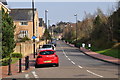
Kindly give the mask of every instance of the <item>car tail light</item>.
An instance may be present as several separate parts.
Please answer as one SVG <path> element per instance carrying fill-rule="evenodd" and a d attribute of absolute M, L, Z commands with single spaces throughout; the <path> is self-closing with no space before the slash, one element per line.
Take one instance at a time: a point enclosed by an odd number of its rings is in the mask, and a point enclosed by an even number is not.
<path fill-rule="evenodd" d="M 37 58 L 42 58 L 42 56 L 38 56 Z"/>
<path fill-rule="evenodd" d="M 56 54 L 55 57 L 58 57 Z"/>

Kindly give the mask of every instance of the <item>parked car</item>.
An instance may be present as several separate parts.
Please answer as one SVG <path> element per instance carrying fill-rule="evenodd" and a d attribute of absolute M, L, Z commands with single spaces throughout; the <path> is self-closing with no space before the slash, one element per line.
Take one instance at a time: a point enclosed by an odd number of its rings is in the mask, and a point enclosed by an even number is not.
<path fill-rule="evenodd" d="M 44 44 L 40 50 L 44 50 L 47 49 L 45 50 L 51 49 L 52 50 L 56 50 L 54 45 L 52 44 L 45 44 L 45 46 Z"/>
<path fill-rule="evenodd" d="M 35 66 L 36 68 L 40 67 L 44 65 L 53 65 L 57 67 L 59 66 L 59 60 L 58 55 L 55 54 L 57 53 L 53 50 L 41 50 L 38 55 L 36 59 L 36 63 Z"/>
<path fill-rule="evenodd" d="M 56 45 L 57 45 L 55 40 L 49 43 L 52 44 L 56 47 Z"/>

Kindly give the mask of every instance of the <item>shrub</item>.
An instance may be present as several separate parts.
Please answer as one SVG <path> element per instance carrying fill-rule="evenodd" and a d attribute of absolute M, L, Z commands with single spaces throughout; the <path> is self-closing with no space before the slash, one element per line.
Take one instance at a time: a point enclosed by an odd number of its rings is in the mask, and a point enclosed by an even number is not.
<path fill-rule="evenodd" d="M 31 40 L 26 36 L 19 41 L 19 42 L 23 42 Z"/>
<path fill-rule="evenodd" d="M 82 43 L 75 43 L 75 47 L 76 47 L 80 48 L 81 44 Z"/>
<path fill-rule="evenodd" d="M 1 59 L 0 62 L 1 64 L 2 62 L 2 66 L 7 66 L 9 62 L 9 58 L 3 58 L 5 59 Z"/>
<path fill-rule="evenodd" d="M 14 58 L 22 58 L 22 54 L 18 53 L 13 53 L 10 55 Z"/>

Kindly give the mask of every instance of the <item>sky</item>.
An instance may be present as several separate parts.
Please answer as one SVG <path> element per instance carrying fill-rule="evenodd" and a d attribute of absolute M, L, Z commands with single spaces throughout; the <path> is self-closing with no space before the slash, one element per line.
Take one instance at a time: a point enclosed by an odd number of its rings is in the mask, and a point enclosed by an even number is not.
<path fill-rule="evenodd" d="M 83 20 L 85 16 L 85 12 L 88 13 L 94 14 L 96 12 L 97 8 L 99 8 L 104 12 L 102 13 L 107 14 L 108 9 L 112 9 L 114 7 L 115 9 L 116 3 L 114 2 L 42 2 L 36 1 L 35 3 L 35 7 L 36 7 L 38 11 L 39 17 L 44 19 L 45 11 L 46 10 L 48 10 L 47 16 L 48 14 L 48 20 L 50 20 L 50 25 L 55 24 L 58 22 L 62 21 L 65 22 L 63 21 L 68 22 L 73 22 L 73 24 L 76 20 L 75 16 L 73 15 L 77 14 L 78 16 L 78 20 L 82 21 Z M 32 8 L 31 6 L 31 2 L 14 2 L 8 1 L 8 7 L 11 8 Z"/>

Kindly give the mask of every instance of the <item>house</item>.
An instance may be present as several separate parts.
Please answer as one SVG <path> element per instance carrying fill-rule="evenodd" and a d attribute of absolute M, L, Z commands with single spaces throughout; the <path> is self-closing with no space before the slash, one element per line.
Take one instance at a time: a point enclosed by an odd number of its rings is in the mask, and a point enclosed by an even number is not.
<path fill-rule="evenodd" d="M 31 8 L 23 8 L 19 9 L 11 9 L 11 11 L 10 15 L 13 19 L 15 26 L 16 24 L 15 35 L 15 40 L 18 40 L 27 36 L 29 39 L 32 39 L 33 33 L 33 13 Z M 35 36 L 38 38 L 42 35 L 42 33 L 41 35 L 42 29 L 39 30 L 39 23 L 38 12 L 36 8 L 34 11 L 34 27 L 35 31 L 34 29 L 35 33 Z"/>
<path fill-rule="evenodd" d="M 44 18 L 39 18 L 39 24 L 38 31 L 40 35 L 39 38 L 41 38 L 43 36 L 45 29 L 44 25 L 45 26 L 43 19 Z"/>
<path fill-rule="evenodd" d="M 1 12 L 3 7 L 4 11 L 9 13 L 10 11 L 10 10 L 7 6 L 7 4 L 6 0 L 0 0 L 0 10 Z"/>

